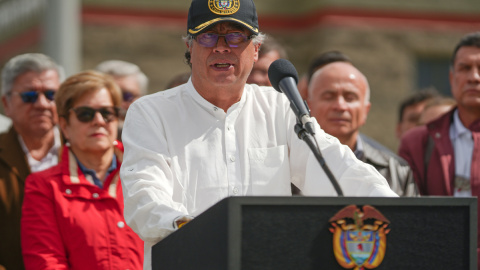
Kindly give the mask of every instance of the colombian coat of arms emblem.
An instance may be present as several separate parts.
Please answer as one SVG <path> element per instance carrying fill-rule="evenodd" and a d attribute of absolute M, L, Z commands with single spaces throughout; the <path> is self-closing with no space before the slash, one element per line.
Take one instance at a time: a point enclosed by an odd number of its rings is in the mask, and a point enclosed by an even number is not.
<path fill-rule="evenodd" d="M 209 7 L 212 12 L 219 15 L 229 15 L 233 14 L 237 12 L 240 6 L 240 1 L 238 0 L 209 0 Z"/>
<path fill-rule="evenodd" d="M 389 226 L 390 222 L 379 211 L 373 207 L 368 205 L 363 206 L 363 208 L 359 208 L 355 205 L 349 205 L 341 210 L 333 217 L 329 221 L 331 226 L 329 231 L 333 233 L 333 248 L 335 257 L 338 263 L 345 269 L 353 269 L 357 270 L 372 269 L 378 267 L 384 259 L 386 247 L 386 236 L 390 231 Z"/>

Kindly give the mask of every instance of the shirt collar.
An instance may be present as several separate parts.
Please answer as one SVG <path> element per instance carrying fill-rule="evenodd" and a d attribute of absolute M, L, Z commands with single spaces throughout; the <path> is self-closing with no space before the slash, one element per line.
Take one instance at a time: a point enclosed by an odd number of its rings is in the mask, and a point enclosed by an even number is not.
<path fill-rule="evenodd" d="M 357 140 L 354 152 L 355 156 L 360 160 L 362 160 L 364 156 L 364 148 L 363 143 L 360 137 L 361 136 L 357 136 Z"/>
<path fill-rule="evenodd" d="M 194 101 L 211 114 L 220 119 L 224 119 L 227 113 L 222 109 L 214 105 L 202 97 L 197 91 L 193 85 L 193 84 L 190 77 L 189 81 L 186 83 L 187 91 L 192 97 Z M 247 89 L 245 89 L 248 85 L 246 85 L 243 92 L 240 101 L 232 105 L 228 110 L 229 112 L 240 108 L 241 109 L 245 103 Z"/>
<path fill-rule="evenodd" d="M 471 131 L 467 128 L 464 126 L 459 117 L 458 110 L 455 110 L 453 118 L 453 126 L 452 124 L 453 129 L 451 131 L 451 138 L 454 140 L 458 138 L 460 136 L 464 134 L 471 134 Z"/>
<path fill-rule="evenodd" d="M 78 165 L 80 169 L 84 175 L 89 175 L 91 176 L 93 180 L 95 185 L 99 186 L 101 188 L 103 187 L 102 182 L 98 178 L 95 171 L 87 168 L 81 163 L 75 155 L 74 155 Z M 115 155 L 113 155 L 112 162 L 110 166 L 107 170 L 107 176 L 113 171 L 117 168 L 117 160 Z"/>
<path fill-rule="evenodd" d="M 113 155 L 112 162 L 110 166 L 107 170 L 107 174 L 111 173 L 113 171 L 117 168 L 117 163 L 116 161 L 117 159 L 115 155 Z M 95 173 L 96 172 L 92 170 L 85 167 L 85 166 L 75 157 L 80 168 L 82 172 L 91 172 Z"/>
<path fill-rule="evenodd" d="M 57 156 L 58 156 L 59 150 L 61 146 L 61 139 L 59 130 L 57 126 L 55 126 L 53 127 L 54 137 L 54 143 L 52 147 L 50 148 L 49 153 L 53 154 Z M 18 135 L 18 139 L 23 151 L 27 156 L 29 155 L 29 151 L 25 144 L 21 135 L 19 133 Z"/>

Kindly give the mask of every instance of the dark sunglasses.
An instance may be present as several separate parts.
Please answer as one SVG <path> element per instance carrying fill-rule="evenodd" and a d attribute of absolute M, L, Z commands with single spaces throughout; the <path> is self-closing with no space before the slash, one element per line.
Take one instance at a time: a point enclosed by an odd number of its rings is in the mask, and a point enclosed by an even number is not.
<path fill-rule="evenodd" d="M 248 36 L 239 32 L 234 32 L 232 33 L 225 34 L 207 33 L 202 33 L 195 37 L 196 40 L 201 46 L 206 47 L 213 47 L 217 44 L 219 36 L 220 37 L 224 37 L 229 47 L 237 47 L 242 43 L 252 38 L 253 36 L 254 35 Z"/>
<path fill-rule="evenodd" d="M 77 118 L 80 122 L 86 123 L 90 122 L 94 119 L 96 112 L 99 112 L 106 123 L 110 122 L 114 120 L 118 117 L 119 113 L 119 109 L 115 107 L 102 107 L 98 109 L 90 108 L 92 107 L 83 106 L 81 107 L 73 108 L 71 109 L 75 114 Z"/>
<path fill-rule="evenodd" d="M 37 101 L 40 94 L 41 93 L 48 99 L 46 100 L 52 101 L 55 99 L 54 98 L 56 91 L 54 90 L 39 91 L 35 91 L 31 90 L 33 91 L 19 92 L 21 93 L 16 92 L 12 92 L 19 94 L 21 98 L 24 103 L 34 103 Z"/>

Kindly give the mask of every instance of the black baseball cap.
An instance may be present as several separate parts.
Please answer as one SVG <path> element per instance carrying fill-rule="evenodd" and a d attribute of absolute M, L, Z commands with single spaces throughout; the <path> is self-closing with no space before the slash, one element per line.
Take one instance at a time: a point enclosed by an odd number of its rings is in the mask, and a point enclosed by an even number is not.
<path fill-rule="evenodd" d="M 203 32 L 210 27 L 220 22 L 228 21 L 237 23 L 243 26 L 255 35 L 259 33 L 258 26 L 258 19 L 255 5 L 253 0 L 192 0 L 188 15 L 188 34 L 195 36 Z"/>

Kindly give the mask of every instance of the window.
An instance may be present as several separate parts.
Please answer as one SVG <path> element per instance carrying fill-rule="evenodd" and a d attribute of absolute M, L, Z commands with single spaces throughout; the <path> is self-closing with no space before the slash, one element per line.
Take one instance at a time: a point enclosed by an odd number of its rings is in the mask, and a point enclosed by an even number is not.
<path fill-rule="evenodd" d="M 416 83 L 417 89 L 424 89 L 429 87 L 433 87 L 437 89 L 440 93 L 446 96 L 451 96 L 449 80 L 449 68 L 450 58 L 417 58 L 417 81 Z"/>

